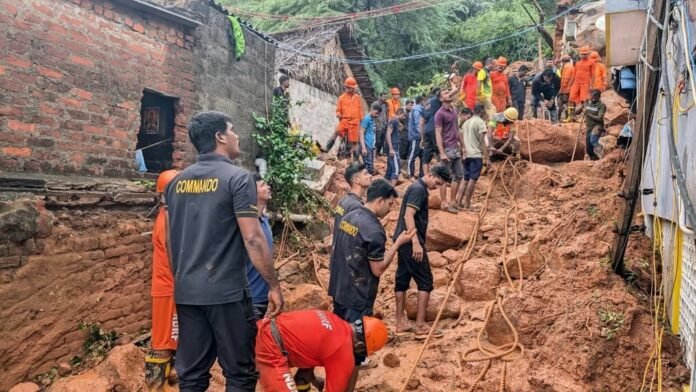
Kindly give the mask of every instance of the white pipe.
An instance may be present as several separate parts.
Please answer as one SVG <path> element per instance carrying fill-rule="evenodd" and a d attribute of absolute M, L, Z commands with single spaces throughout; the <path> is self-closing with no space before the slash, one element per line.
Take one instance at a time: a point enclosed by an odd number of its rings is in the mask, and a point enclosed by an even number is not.
<path fill-rule="evenodd" d="M 261 177 L 265 177 L 265 175 L 267 172 L 267 163 L 265 159 L 261 158 L 257 158 L 254 163 L 257 168 L 258 172 Z"/>

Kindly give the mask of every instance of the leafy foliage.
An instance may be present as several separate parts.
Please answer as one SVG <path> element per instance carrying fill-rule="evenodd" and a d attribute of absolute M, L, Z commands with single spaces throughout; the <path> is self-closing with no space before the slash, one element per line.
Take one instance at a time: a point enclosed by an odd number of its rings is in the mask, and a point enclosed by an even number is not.
<path fill-rule="evenodd" d="M 73 357 L 71 361 L 71 366 L 77 366 L 103 359 L 114 346 L 117 339 L 118 339 L 118 335 L 114 330 L 108 331 L 104 330 L 99 324 L 93 323 L 81 322 L 79 325 L 80 330 L 86 333 L 86 339 L 83 345 L 83 352 L 81 355 Z"/>
<path fill-rule="evenodd" d="M 624 314 L 607 309 L 598 309 L 598 315 L 600 320 L 601 326 L 601 336 L 605 337 L 606 340 L 611 340 L 615 338 L 620 330 L 624 323 Z"/>
<path fill-rule="evenodd" d="M 354 31 L 369 59 L 399 58 L 416 54 L 433 52 L 472 45 L 516 32 L 534 25 L 538 20 L 532 21 L 523 9 L 523 4 L 536 19 L 537 14 L 530 0 L 440 0 L 435 6 L 414 11 L 359 20 L 355 24 Z M 530 31 L 522 36 L 464 51 L 417 60 L 392 62 L 368 66 L 368 74 L 377 92 L 383 92 L 394 85 L 403 89 L 419 83 L 427 84 L 435 74 L 449 72 L 450 65 L 456 61 L 461 62 L 460 71 L 466 70 L 473 61 L 503 55 L 510 60 L 531 60 L 537 57 L 537 31 Z M 306 16 L 329 16 L 388 7 L 406 2 L 410 0 L 222 0 L 223 4 L 247 11 L 279 15 Z M 299 20 L 269 20 L 252 18 L 252 22 L 262 31 L 275 32 L 301 27 Z M 555 0 L 539 0 L 547 18 L 555 14 Z"/>
<path fill-rule="evenodd" d="M 314 213 L 321 202 L 319 196 L 307 187 L 302 181 L 306 160 L 314 158 L 312 138 L 303 134 L 297 129 L 289 127 L 287 120 L 288 116 L 288 106 L 281 99 L 275 98 L 272 104 L 272 113 L 270 119 L 254 113 L 255 124 L 257 132 L 253 136 L 260 145 L 268 165 L 268 170 L 264 178 L 273 190 L 272 208 L 284 215 L 291 213 L 305 212 Z"/>

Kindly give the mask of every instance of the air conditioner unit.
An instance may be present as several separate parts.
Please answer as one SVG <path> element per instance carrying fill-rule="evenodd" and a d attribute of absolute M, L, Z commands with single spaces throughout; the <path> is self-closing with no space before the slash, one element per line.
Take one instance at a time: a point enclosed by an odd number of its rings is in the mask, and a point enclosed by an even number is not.
<path fill-rule="evenodd" d="M 648 1 L 646 0 L 606 0 L 606 12 L 604 21 L 606 38 L 606 61 L 608 66 L 616 66 L 635 65 L 639 63 L 640 59 L 640 47 L 645 29 Z"/>

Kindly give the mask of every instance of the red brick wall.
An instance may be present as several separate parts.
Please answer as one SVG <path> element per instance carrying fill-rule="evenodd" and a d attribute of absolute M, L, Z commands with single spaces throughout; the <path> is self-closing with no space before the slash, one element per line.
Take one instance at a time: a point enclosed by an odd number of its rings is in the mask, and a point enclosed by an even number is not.
<path fill-rule="evenodd" d="M 174 164 L 179 167 L 194 156 L 185 128 L 187 117 L 195 109 L 194 94 L 193 32 L 182 26 L 110 1 L 94 0 L 0 0 L 0 127 L 0 169 L 23 171 L 116 176 L 128 176 L 134 173 L 134 154 L 140 123 L 140 101 L 145 88 L 180 98 L 175 127 Z"/>

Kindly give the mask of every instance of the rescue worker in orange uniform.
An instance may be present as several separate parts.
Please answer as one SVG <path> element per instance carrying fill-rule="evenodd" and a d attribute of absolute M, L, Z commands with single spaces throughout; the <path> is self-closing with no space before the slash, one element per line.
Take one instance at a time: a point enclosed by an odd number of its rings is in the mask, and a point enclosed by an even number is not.
<path fill-rule="evenodd" d="M 570 55 L 563 55 L 561 59 L 562 63 L 560 70 L 559 68 L 560 73 L 561 83 L 558 98 L 559 111 L 563 117 L 563 122 L 569 122 L 572 116 L 567 113 L 571 84 L 574 74 L 574 67 L 572 63 Z"/>
<path fill-rule="evenodd" d="M 490 74 L 493 92 L 492 98 L 492 102 L 498 112 L 502 112 L 506 108 L 512 105 L 510 92 L 508 78 L 503 72 L 508 64 L 507 59 L 501 56 L 497 60 L 497 67 Z"/>
<path fill-rule="evenodd" d="M 503 154 L 507 154 L 511 155 L 517 159 L 520 159 L 520 153 L 521 142 L 516 136 L 516 130 L 511 127 L 519 119 L 519 114 L 516 108 L 510 107 L 501 112 L 494 115 L 489 121 L 489 127 L 492 131 L 490 134 L 489 146 L 488 147 L 492 155 Z"/>
<path fill-rule="evenodd" d="M 471 72 L 467 73 L 462 79 L 459 98 L 461 102 L 463 102 L 465 106 L 472 110 L 476 104 L 477 96 L 477 75 L 479 71 L 483 68 L 483 64 L 477 61 L 472 64 L 472 68 Z"/>
<path fill-rule="evenodd" d="M 364 116 L 362 105 L 362 100 L 356 90 L 358 86 L 357 82 L 354 78 L 350 77 L 344 81 L 345 92 L 338 98 L 336 109 L 336 116 L 339 122 L 336 130 L 327 144 L 325 151 L 330 151 L 336 141 L 337 137 L 344 139 L 351 145 L 352 157 L 354 161 L 358 161 L 358 150 L 359 140 L 360 122 Z"/>
<path fill-rule="evenodd" d="M 395 87 L 390 89 L 391 97 L 387 102 L 388 116 L 388 121 L 391 121 L 396 115 L 397 110 L 401 107 L 400 94 L 400 90 Z"/>
<path fill-rule="evenodd" d="M 591 50 L 589 47 L 585 46 L 580 48 L 580 60 L 574 65 L 574 72 L 572 80 L 569 99 L 571 103 L 569 111 L 570 118 L 577 112 L 581 112 L 582 106 L 578 107 L 577 105 L 581 105 L 588 100 L 590 91 L 595 73 L 595 62 L 589 58 Z"/>
<path fill-rule="evenodd" d="M 595 65 L 595 69 L 594 74 L 592 88 L 600 91 L 601 92 L 605 91 L 607 87 L 607 73 L 605 65 L 601 62 L 601 58 L 598 52 L 594 51 L 590 54 L 590 60 L 594 61 Z"/>
<path fill-rule="evenodd" d="M 351 378 L 355 366 L 356 356 L 368 356 L 379 350 L 386 344 L 388 337 L 386 327 L 382 321 L 366 315 L 352 323 L 348 323 L 335 314 L 320 310 L 302 310 L 282 313 L 274 319 L 265 318 L 257 322 L 258 332 L 256 339 L 256 363 L 260 376 L 260 382 L 264 391 L 273 392 L 309 391 L 312 383 L 321 391 L 324 381 L 317 379 L 313 373 L 313 367 L 324 367 L 326 373 L 325 392 L 353 392 L 356 380 Z M 294 378 L 291 372 L 292 367 L 300 368 Z"/>
<path fill-rule="evenodd" d="M 170 387 L 168 380 L 172 367 L 172 358 L 177 348 L 178 332 L 178 326 L 175 302 L 173 297 L 174 293 L 174 280 L 166 247 L 166 211 L 164 207 L 164 192 L 169 182 L 180 173 L 176 170 L 166 170 L 159 175 L 156 184 L 156 191 L 161 195 L 152 235 L 153 253 L 151 290 L 152 306 L 151 350 L 145 358 L 146 383 L 150 391 L 167 391 Z"/>

